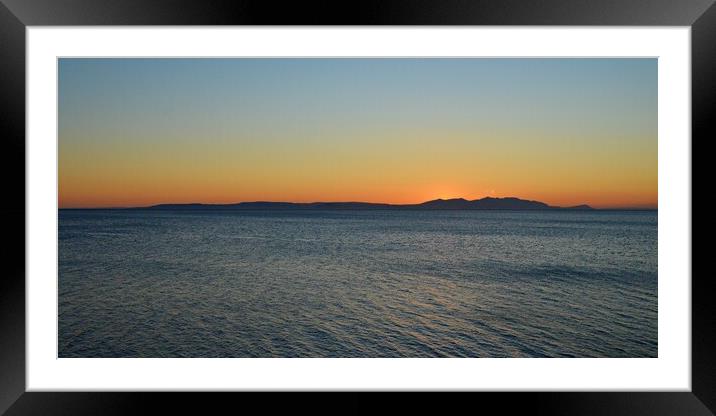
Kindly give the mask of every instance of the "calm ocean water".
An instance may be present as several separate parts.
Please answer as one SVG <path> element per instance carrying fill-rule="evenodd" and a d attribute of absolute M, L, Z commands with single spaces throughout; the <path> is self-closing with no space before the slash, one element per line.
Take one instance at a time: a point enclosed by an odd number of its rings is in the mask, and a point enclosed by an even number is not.
<path fill-rule="evenodd" d="M 657 357 L 657 212 L 448 211 L 197 211 L 61 210 L 59 216 L 59 357 Z"/>

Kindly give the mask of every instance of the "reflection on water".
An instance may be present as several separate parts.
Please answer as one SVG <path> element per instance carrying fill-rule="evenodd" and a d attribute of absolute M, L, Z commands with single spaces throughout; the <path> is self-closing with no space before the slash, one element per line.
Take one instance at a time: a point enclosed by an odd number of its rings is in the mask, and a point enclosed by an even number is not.
<path fill-rule="evenodd" d="M 356 211 L 255 212 L 237 211 L 132 211 L 126 210 L 62 211 L 59 215 L 59 355 L 65 357 L 657 357 L 657 212 Z"/>

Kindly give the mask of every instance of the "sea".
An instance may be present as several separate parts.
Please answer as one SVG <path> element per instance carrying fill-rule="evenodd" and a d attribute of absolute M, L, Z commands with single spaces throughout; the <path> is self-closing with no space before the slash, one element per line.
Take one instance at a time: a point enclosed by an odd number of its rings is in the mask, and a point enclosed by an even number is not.
<path fill-rule="evenodd" d="M 657 211 L 481 211 L 309 210 L 257 211 L 239 210 L 59 210 L 58 357 L 650 357 L 657 357 L 657 216 Z"/>

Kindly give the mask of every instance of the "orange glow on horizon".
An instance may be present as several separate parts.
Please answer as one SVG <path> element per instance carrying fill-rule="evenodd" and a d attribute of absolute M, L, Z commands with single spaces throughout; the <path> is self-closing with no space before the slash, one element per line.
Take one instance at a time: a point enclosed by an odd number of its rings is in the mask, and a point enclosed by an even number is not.
<path fill-rule="evenodd" d="M 469 200 L 481 199 L 487 197 L 499 198 L 512 197 L 543 202 L 553 206 L 560 206 L 564 207 L 587 204 L 595 208 L 634 208 L 657 209 L 657 195 L 647 193 L 636 195 L 585 194 L 563 195 L 508 192 L 503 194 L 492 191 L 480 193 L 460 193 L 441 191 L 427 191 L 414 194 L 407 193 L 399 195 L 389 193 L 355 194 L 349 191 L 323 195 L 307 193 L 296 193 L 288 197 L 276 193 L 260 192 L 239 197 L 209 192 L 205 193 L 195 189 L 191 192 L 157 192 L 150 195 L 144 194 L 138 189 L 136 193 L 120 195 L 110 193 L 94 192 L 91 197 L 61 193 L 59 200 L 59 208 L 111 208 L 138 207 L 169 203 L 181 204 L 186 203 L 225 204 L 260 201 L 310 203 L 315 202 L 359 202 L 401 204 L 416 204 L 435 199 L 446 199 L 463 198 Z"/>
<path fill-rule="evenodd" d="M 657 207 L 658 191 L 656 141 L 643 139 L 620 143 L 621 148 L 602 146 L 598 140 L 586 147 L 579 147 L 569 142 L 550 144 L 555 139 L 535 137 L 530 143 L 518 146 L 500 136 L 493 137 L 467 132 L 421 132 L 410 130 L 372 135 L 370 141 L 360 136 L 349 136 L 339 143 L 323 140 L 297 140 L 289 145 L 274 145 L 269 141 L 231 141 L 202 148 L 187 138 L 165 148 L 149 144 L 110 148 L 67 145 L 60 139 L 59 166 L 59 208 L 73 208 L 145 206 L 163 203 L 231 203 L 251 201 L 275 201 L 298 202 L 336 201 L 380 202 L 398 204 L 419 203 L 434 199 L 500 197 L 515 197 L 539 201 L 558 206 L 586 204 L 599 208 L 624 207 Z"/>
<path fill-rule="evenodd" d="M 401 204 L 421 203 L 433 199 L 507 197 L 535 200 L 556 206 L 588 205 L 599 208 L 658 206 L 658 149 L 657 60 L 652 58 L 584 59 L 417 58 L 345 59 L 302 58 L 172 59 L 110 59 L 60 58 L 58 66 L 58 202 L 60 208 L 131 207 L 168 203 L 231 203 L 255 201 L 315 202 L 348 201 Z"/>

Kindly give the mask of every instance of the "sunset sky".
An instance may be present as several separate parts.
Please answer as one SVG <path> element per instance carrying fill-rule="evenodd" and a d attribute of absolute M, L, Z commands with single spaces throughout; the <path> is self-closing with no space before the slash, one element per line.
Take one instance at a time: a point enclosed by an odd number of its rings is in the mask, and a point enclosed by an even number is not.
<path fill-rule="evenodd" d="M 350 59 L 64 59 L 59 60 L 59 204 L 60 208 L 145 206 L 160 203 L 225 203 L 260 200 L 305 202 L 324 201 L 349 201 L 415 203 L 437 198 L 513 196 L 565 206 L 585 203 L 597 207 L 657 207 L 657 59 Z"/>

